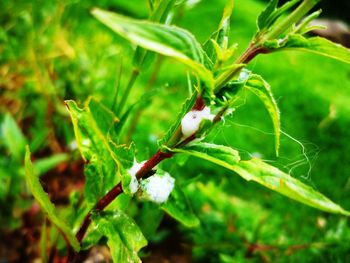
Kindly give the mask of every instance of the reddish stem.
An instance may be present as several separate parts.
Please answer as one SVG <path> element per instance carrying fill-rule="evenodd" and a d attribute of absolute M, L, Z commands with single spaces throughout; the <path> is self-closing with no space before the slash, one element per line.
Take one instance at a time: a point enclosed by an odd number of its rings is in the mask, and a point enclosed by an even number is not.
<path fill-rule="evenodd" d="M 244 63 L 242 64 L 247 64 L 259 54 L 266 54 L 270 52 L 271 52 L 268 48 L 260 46 L 256 47 L 254 45 L 250 45 L 248 49 L 243 54 L 236 62 L 237 64 Z"/>
<path fill-rule="evenodd" d="M 84 237 L 91 222 L 91 215 L 92 211 L 101 211 L 111 203 L 117 196 L 123 192 L 121 182 L 114 187 L 104 196 L 100 199 L 92 210 L 86 215 L 80 228 L 76 235 L 77 240 L 81 243 Z M 138 179 L 143 178 L 141 177 L 146 177 L 152 173 L 152 169 L 159 163 L 165 159 L 173 157 L 173 153 L 169 153 L 161 152 L 159 149 L 141 168 L 136 175 Z"/>
<path fill-rule="evenodd" d="M 196 110 L 199 111 L 204 110 L 202 109 L 206 106 L 205 105 L 203 98 L 200 96 L 198 96 L 193 107 L 192 106 L 192 110 Z"/>

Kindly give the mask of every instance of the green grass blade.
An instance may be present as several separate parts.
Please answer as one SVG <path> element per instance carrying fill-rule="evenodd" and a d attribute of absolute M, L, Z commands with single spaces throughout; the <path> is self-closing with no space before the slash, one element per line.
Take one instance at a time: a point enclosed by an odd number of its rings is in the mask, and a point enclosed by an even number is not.
<path fill-rule="evenodd" d="M 35 172 L 30 158 L 30 151 L 28 145 L 26 149 L 25 160 L 25 168 L 26 178 L 28 186 L 32 193 L 34 197 L 39 204 L 42 209 L 47 215 L 49 219 L 59 230 L 65 237 L 69 242 L 75 251 L 79 251 L 80 247 L 79 243 L 72 231 L 72 228 L 68 225 L 67 225 L 63 219 L 59 217 L 58 213 L 55 207 L 51 202 L 47 194 L 43 189 L 40 183 L 39 178 Z"/>
<path fill-rule="evenodd" d="M 2 139 L 8 151 L 13 157 L 15 159 L 19 161 L 24 159 L 23 158 L 27 141 L 22 132 L 20 128 L 13 117 L 8 113 L 6 113 L 0 127 L 0 139 Z"/>

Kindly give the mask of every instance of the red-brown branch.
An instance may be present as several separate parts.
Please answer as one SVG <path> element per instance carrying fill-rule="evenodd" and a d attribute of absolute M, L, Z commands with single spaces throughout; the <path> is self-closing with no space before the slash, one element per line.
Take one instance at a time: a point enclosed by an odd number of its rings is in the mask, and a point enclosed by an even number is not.
<path fill-rule="evenodd" d="M 91 222 L 91 215 L 92 211 L 101 211 L 111 203 L 117 196 L 123 192 L 121 183 L 119 183 L 114 187 L 104 196 L 100 199 L 92 210 L 86 215 L 82 224 L 79 230 L 76 235 L 76 237 L 80 243 L 84 237 Z M 141 177 L 146 177 L 152 173 L 152 169 L 158 164 L 165 159 L 173 157 L 173 153 L 169 153 L 161 152 L 159 149 L 141 168 L 136 175 L 138 179 L 143 178 Z"/>
<path fill-rule="evenodd" d="M 236 63 L 239 64 L 247 64 L 259 54 L 266 54 L 271 52 L 268 48 L 260 46 L 256 47 L 252 44 L 251 44 L 246 51 L 246 52 L 243 53 L 241 57 L 237 59 Z"/>
<path fill-rule="evenodd" d="M 198 96 L 193 107 L 192 106 L 192 110 L 196 110 L 199 111 L 204 110 L 202 109 L 206 106 L 205 105 L 203 98 L 200 96 Z"/>

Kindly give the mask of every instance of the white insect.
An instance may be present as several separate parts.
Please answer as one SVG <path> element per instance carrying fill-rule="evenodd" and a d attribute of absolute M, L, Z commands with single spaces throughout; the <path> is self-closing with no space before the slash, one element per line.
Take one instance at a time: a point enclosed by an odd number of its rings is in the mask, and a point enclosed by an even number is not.
<path fill-rule="evenodd" d="M 152 201 L 159 204 L 166 202 L 170 194 L 174 187 L 175 179 L 171 177 L 169 173 L 165 172 L 164 174 L 156 174 L 146 179 L 141 182 L 141 187 L 146 195 L 147 198 Z"/>
<path fill-rule="evenodd" d="M 186 138 L 198 131 L 200 124 L 202 120 L 207 119 L 211 121 L 214 119 L 215 115 L 211 114 L 210 112 L 210 108 L 206 106 L 203 110 L 199 111 L 195 110 L 188 112 L 183 118 L 181 122 L 181 125 L 182 133 Z"/>

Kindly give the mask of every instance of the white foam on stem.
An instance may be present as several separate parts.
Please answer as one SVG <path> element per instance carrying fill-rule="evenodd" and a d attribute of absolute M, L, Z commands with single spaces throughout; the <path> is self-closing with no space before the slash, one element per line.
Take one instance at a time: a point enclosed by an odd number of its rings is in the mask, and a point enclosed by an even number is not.
<path fill-rule="evenodd" d="M 211 121 L 214 119 L 215 115 L 211 114 L 210 110 L 211 109 L 207 106 L 200 111 L 196 110 L 193 110 L 187 113 L 183 118 L 181 122 L 181 127 L 182 133 L 186 138 L 197 132 L 199 128 L 202 121 L 202 120 L 207 119 Z"/>
<path fill-rule="evenodd" d="M 159 204 L 166 202 L 170 194 L 174 187 L 175 179 L 171 177 L 169 173 L 165 172 L 163 175 L 156 174 L 143 181 L 141 185 L 142 188 L 146 194 L 147 197 L 152 201 Z"/>

